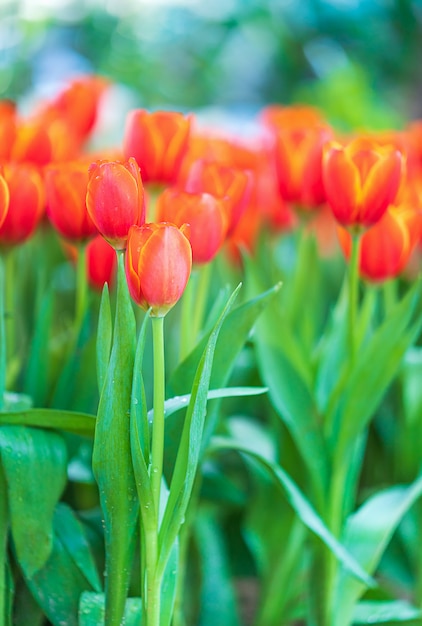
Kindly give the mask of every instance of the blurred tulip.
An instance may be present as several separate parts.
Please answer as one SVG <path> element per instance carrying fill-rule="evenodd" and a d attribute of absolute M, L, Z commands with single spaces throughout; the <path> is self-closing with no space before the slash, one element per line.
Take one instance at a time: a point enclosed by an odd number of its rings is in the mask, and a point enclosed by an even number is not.
<path fill-rule="evenodd" d="M 164 223 L 146 224 L 140 227 L 134 226 L 130 228 L 126 256 L 126 275 L 130 293 L 135 302 L 145 310 L 152 309 L 151 316 L 156 317 L 163 317 L 176 303 L 182 295 L 189 279 L 192 265 L 192 251 L 187 235 L 189 228 L 184 224 L 180 229 L 173 224 Z"/>
<path fill-rule="evenodd" d="M 49 166 L 45 175 L 45 181 L 47 201 L 47 214 L 54 227 L 64 237 L 71 240 L 83 240 L 95 234 L 98 230 L 89 215 L 86 206 L 86 199 L 88 179 L 88 167 L 82 162 L 70 162 L 59 165 Z"/>
<path fill-rule="evenodd" d="M 87 245 L 86 253 L 87 257 L 87 266 L 88 280 L 91 286 L 97 290 L 101 290 L 106 282 L 111 287 L 114 283 L 117 265 L 117 258 L 114 248 L 100 235 L 96 235 Z"/>
<path fill-rule="evenodd" d="M 169 188 L 160 195 L 157 201 L 157 220 L 163 222 L 171 222 L 180 227 L 184 224 L 189 224 L 190 228 L 189 238 L 192 249 L 193 262 L 199 264 L 208 262 L 214 258 L 225 241 L 228 225 L 227 208 L 224 201 L 206 193 L 189 193 L 173 188 Z"/>
<path fill-rule="evenodd" d="M 36 167 L 28 164 L 9 164 L 4 167 L 4 177 L 9 188 L 10 200 L 9 209 L 0 230 L 0 245 L 9 246 L 24 242 L 34 233 L 44 213 L 45 203 L 45 193 L 42 179 Z"/>
<path fill-rule="evenodd" d="M 193 164 L 187 177 L 185 186 L 185 190 L 191 193 L 208 193 L 220 199 L 225 199 L 228 210 L 228 237 L 234 231 L 248 202 L 251 190 L 251 177 L 250 173 L 240 169 L 222 166 L 215 162 L 208 162 L 203 160 L 199 160 Z"/>
<path fill-rule="evenodd" d="M 262 119 L 269 130 L 271 149 L 275 162 L 278 182 L 281 195 L 285 201 L 294 203 L 298 207 L 302 209 L 311 209 L 322 204 L 325 200 L 325 193 L 322 178 L 322 157 L 324 144 L 331 139 L 333 134 L 331 129 L 322 119 L 319 112 L 311 108 L 305 107 L 271 107 L 262 112 Z"/>
<path fill-rule="evenodd" d="M 403 271 L 413 251 L 420 240 L 422 231 L 422 211 L 415 209 L 414 205 L 405 201 L 395 206 L 390 206 L 381 219 L 361 236 L 359 266 L 361 275 L 372 281 L 383 281 L 398 275 Z M 341 246 L 347 258 L 351 255 L 351 235 L 346 229 L 339 227 L 338 232 Z"/>
<path fill-rule="evenodd" d="M 343 226 L 360 227 L 368 227 L 380 220 L 390 204 L 393 204 L 401 184 L 405 160 L 403 155 L 395 146 L 387 145 L 381 145 L 370 139 L 363 137 L 359 137 L 344 146 L 331 141 L 324 150 L 323 177 L 327 200 L 337 221 Z"/>
<path fill-rule="evenodd" d="M 15 140 L 16 133 L 17 119 L 16 105 L 12 102 L 7 100 L 2 100 L 0 103 L 0 162 L 4 162 L 9 160 L 11 156 L 12 147 Z"/>
<path fill-rule="evenodd" d="M 191 117 L 175 112 L 158 111 L 151 113 L 141 109 L 130 111 L 127 118 L 123 146 L 123 151 L 126 158 L 134 157 L 139 164 L 143 181 L 159 183 L 175 183 L 182 161 L 187 149 L 190 135 Z"/>
<path fill-rule="evenodd" d="M 41 114 L 62 119 L 72 131 L 72 134 L 77 136 L 79 141 L 86 139 L 92 130 L 96 121 L 97 117 L 100 100 L 109 83 L 106 79 L 98 76 L 86 76 L 74 80 L 61 91 L 55 99 L 44 107 Z"/>
<path fill-rule="evenodd" d="M 0 227 L 1 227 L 6 217 L 9 207 L 10 195 L 8 186 L 5 180 L 0 171 Z"/>
<path fill-rule="evenodd" d="M 52 161 L 52 146 L 47 126 L 40 123 L 40 120 L 33 120 L 22 122 L 18 125 L 14 143 L 11 152 L 11 160 L 20 163 L 30 163 L 40 167 L 45 165 Z"/>
<path fill-rule="evenodd" d="M 98 230 L 115 249 L 125 249 L 130 226 L 143 224 L 145 220 L 145 211 L 144 190 L 138 166 L 134 158 L 130 158 L 127 163 L 100 161 L 92 164 L 89 169 L 89 177 L 86 200 L 88 213 Z"/>

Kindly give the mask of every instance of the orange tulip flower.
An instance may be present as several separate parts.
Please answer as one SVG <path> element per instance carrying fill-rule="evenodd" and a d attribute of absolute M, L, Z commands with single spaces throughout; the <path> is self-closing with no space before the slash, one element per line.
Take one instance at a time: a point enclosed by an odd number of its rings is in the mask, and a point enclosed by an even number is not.
<path fill-rule="evenodd" d="M 34 233 L 44 213 L 45 205 L 45 193 L 42 179 L 36 167 L 28 164 L 9 164 L 4 167 L 4 177 L 8 186 L 10 197 L 9 209 L 0 229 L 0 245 L 9 246 L 24 242 Z"/>
<path fill-rule="evenodd" d="M 52 224 L 63 237 L 73 240 L 83 240 L 97 233 L 97 228 L 88 213 L 86 206 L 86 199 L 88 179 L 88 168 L 83 162 L 70 162 L 61 165 L 49 166 L 45 175 L 45 181 L 47 200 L 47 214 Z"/>
<path fill-rule="evenodd" d="M 173 188 L 169 188 L 160 195 L 157 201 L 157 221 L 172 222 L 180 227 L 184 224 L 188 223 L 190 227 L 190 241 L 194 263 L 206 263 L 214 258 L 225 241 L 228 224 L 227 208 L 224 201 L 206 193 L 189 193 Z"/>
<path fill-rule="evenodd" d="M 325 193 L 322 178 L 322 157 L 324 144 L 333 137 L 332 130 L 324 120 L 318 110 L 311 107 L 302 106 L 280 107 L 273 106 L 263 110 L 262 119 L 269 132 L 269 140 L 276 167 L 277 177 L 281 195 L 285 201 L 294 203 L 302 209 L 311 209 L 322 204 L 325 200 Z"/>
<path fill-rule="evenodd" d="M 127 163 L 100 161 L 92 164 L 89 169 L 89 177 L 86 200 L 88 213 L 98 230 L 115 249 L 125 249 L 130 226 L 143 224 L 145 220 L 145 205 L 144 190 L 138 166 L 134 158 L 130 158 Z"/>
<path fill-rule="evenodd" d="M 380 220 L 390 204 L 394 203 L 401 183 L 404 169 L 404 156 L 396 147 L 389 145 L 381 145 L 370 139 L 360 136 L 344 146 L 331 141 L 324 150 L 323 177 L 327 200 L 337 221 L 344 226 L 361 227 L 368 227 Z"/>
<path fill-rule="evenodd" d="M 219 165 L 217 162 L 208 162 L 204 160 L 199 160 L 192 166 L 187 178 L 185 186 L 186 191 L 193 193 L 208 193 L 220 199 L 225 199 L 228 207 L 228 229 L 227 236 L 231 235 L 239 221 L 241 216 L 247 205 L 251 190 L 251 174 L 243 170 Z"/>
<path fill-rule="evenodd" d="M 397 204 L 390 206 L 381 219 L 361 236 L 359 266 L 361 275 L 372 281 L 383 281 L 398 275 L 403 271 L 413 251 L 420 240 L 422 232 L 422 211 L 416 208 L 409 196 Z M 351 235 L 346 229 L 339 227 L 338 232 L 341 246 L 347 258 L 351 255 Z"/>
<path fill-rule="evenodd" d="M 163 317 L 176 303 L 182 295 L 189 279 L 192 265 L 192 250 L 187 236 L 188 228 L 185 224 L 181 228 L 169 223 L 159 223 L 157 224 L 145 224 L 140 227 L 135 226 L 131 227 L 129 234 L 126 255 L 126 275 L 130 293 L 135 302 L 145 310 L 152 309 L 151 316 L 156 317 Z"/>
<path fill-rule="evenodd" d="M 141 109 L 137 109 L 130 112 L 127 118 L 123 146 L 123 151 L 126 158 L 134 157 L 139 165 L 144 182 L 167 183 L 175 182 L 184 156 L 188 147 L 192 116 L 185 116 L 181 113 L 161 111 L 150 113 Z"/>
<path fill-rule="evenodd" d="M 2 175 L 0 170 L 0 227 L 1 227 L 6 217 L 9 207 L 10 198 L 9 189 L 7 183 L 5 179 Z"/>

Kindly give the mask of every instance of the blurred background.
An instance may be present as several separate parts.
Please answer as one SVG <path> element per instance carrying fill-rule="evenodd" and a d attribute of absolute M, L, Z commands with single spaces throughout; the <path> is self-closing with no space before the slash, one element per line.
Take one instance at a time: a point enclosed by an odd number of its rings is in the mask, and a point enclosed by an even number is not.
<path fill-rule="evenodd" d="M 17 100 L 29 109 L 34 100 L 53 95 L 69 78 L 86 72 L 103 74 L 115 83 L 114 100 L 115 116 L 134 106 L 198 111 L 224 110 L 235 116 L 250 117 L 268 103 L 290 103 L 299 101 L 319 105 L 332 122 L 342 128 L 383 128 L 400 127 L 410 119 L 422 117 L 422 0 L 0 0 L 0 97 Z"/>

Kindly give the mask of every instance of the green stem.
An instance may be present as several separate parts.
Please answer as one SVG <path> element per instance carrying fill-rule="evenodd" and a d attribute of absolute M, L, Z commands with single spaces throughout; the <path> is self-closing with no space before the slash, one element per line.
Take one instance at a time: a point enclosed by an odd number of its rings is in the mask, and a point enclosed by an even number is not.
<path fill-rule="evenodd" d="M 193 341 L 193 347 L 198 339 L 199 334 L 203 326 L 207 300 L 211 275 L 211 263 L 206 263 L 198 269 L 198 281 L 195 302 L 195 306 L 192 312 L 192 326 L 191 337 Z"/>
<path fill-rule="evenodd" d="M 0 410 L 2 410 L 4 406 L 4 394 L 6 386 L 6 367 L 7 363 L 6 344 L 5 314 L 5 277 L 3 257 L 0 254 Z"/>
<path fill-rule="evenodd" d="M 358 305 L 359 283 L 359 267 L 360 245 L 360 234 L 352 234 L 352 249 L 349 267 L 349 309 L 348 332 L 350 362 L 353 363 L 356 352 L 356 334 L 357 332 L 356 325 Z"/>
<path fill-rule="evenodd" d="M 77 341 L 81 330 L 87 306 L 88 294 L 87 269 L 86 266 L 86 251 L 87 245 L 84 243 L 79 246 L 76 271 L 76 283 L 75 306 L 75 326 L 74 331 L 75 341 Z"/>
<path fill-rule="evenodd" d="M 143 590 L 145 601 L 144 606 L 146 621 L 145 626 L 160 626 L 161 580 L 157 575 L 158 551 L 158 531 L 157 527 L 145 529 L 146 568 L 144 579 L 145 586 Z"/>
<path fill-rule="evenodd" d="M 153 367 L 154 371 L 153 390 L 153 415 L 152 434 L 151 457 L 151 483 L 154 505 L 159 520 L 160 500 L 160 493 L 163 470 L 164 438 L 164 415 L 165 387 L 165 370 L 164 347 L 164 317 L 152 317 L 153 346 Z"/>
<path fill-rule="evenodd" d="M 181 304 L 181 319 L 180 342 L 179 357 L 181 363 L 190 352 L 192 345 L 192 333 L 191 324 L 193 303 L 193 299 L 197 275 L 196 272 L 192 272 L 192 273 L 182 297 Z"/>

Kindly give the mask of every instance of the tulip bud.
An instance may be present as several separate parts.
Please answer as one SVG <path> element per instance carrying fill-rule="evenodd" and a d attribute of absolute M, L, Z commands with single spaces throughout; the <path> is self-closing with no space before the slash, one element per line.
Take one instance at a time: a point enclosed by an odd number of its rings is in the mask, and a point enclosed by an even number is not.
<path fill-rule="evenodd" d="M 127 163 L 100 161 L 92 164 L 89 169 L 89 178 L 87 190 L 86 202 L 89 215 L 99 231 L 108 242 L 116 249 L 125 249 L 129 230 L 132 225 L 142 225 L 145 220 L 145 210 L 144 191 L 138 165 L 134 159 L 130 158 Z"/>
<path fill-rule="evenodd" d="M 180 229 L 173 224 L 163 222 L 156 224 L 145 224 L 141 227 L 133 226 L 129 232 L 126 255 L 126 275 L 130 294 L 137 304 L 146 310 L 152 308 L 151 317 L 163 317 L 176 303 L 182 295 L 189 279 L 192 265 L 192 250 L 186 234 L 189 228 L 184 224 Z"/>

